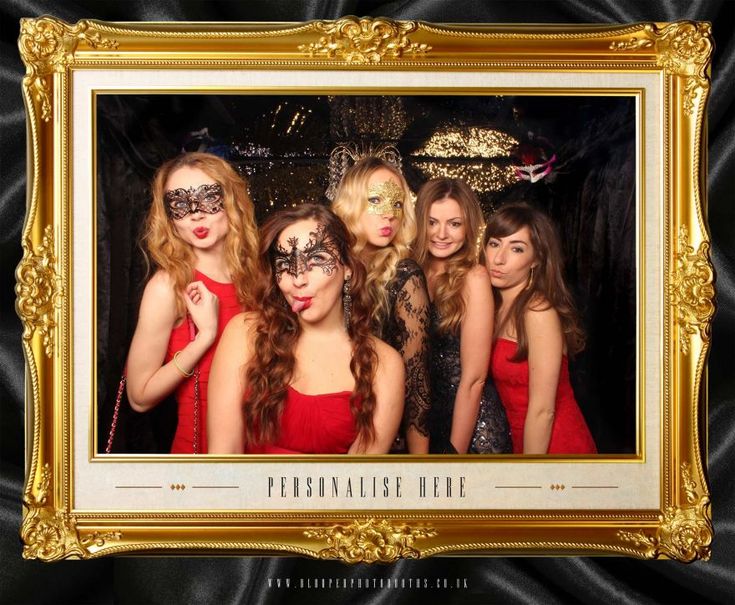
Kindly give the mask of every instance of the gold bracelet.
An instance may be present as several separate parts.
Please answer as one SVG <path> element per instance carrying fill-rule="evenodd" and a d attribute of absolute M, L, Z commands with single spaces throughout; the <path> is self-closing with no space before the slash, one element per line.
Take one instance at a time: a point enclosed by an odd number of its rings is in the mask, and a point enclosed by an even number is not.
<path fill-rule="evenodd" d="M 179 364 L 177 359 L 179 355 L 180 355 L 182 351 L 177 351 L 173 357 L 173 362 L 177 370 L 181 373 L 183 377 L 188 378 L 194 375 L 194 369 L 187 373 Z"/>

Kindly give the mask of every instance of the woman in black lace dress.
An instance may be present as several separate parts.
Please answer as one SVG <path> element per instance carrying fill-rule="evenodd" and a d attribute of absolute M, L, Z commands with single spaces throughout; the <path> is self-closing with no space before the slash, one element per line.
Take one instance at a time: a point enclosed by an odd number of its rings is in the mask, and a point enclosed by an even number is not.
<path fill-rule="evenodd" d="M 404 419 L 401 434 L 392 452 L 428 453 L 429 443 L 427 418 L 430 402 L 427 368 L 428 356 L 429 302 L 424 274 L 416 262 L 410 258 L 410 244 L 415 237 L 416 225 L 410 190 L 402 174 L 395 167 L 376 157 L 364 157 L 346 171 L 337 190 L 332 207 L 336 214 L 341 217 L 356 237 L 355 251 L 365 264 L 368 272 L 367 285 L 373 305 L 372 317 L 376 335 L 397 350 L 403 358 L 406 372 Z"/>
<path fill-rule="evenodd" d="M 416 258 L 426 274 L 431 301 L 430 363 L 431 411 L 429 417 L 430 447 L 432 453 L 511 453 L 512 447 L 506 414 L 488 372 L 492 343 L 494 308 L 490 279 L 485 267 L 477 263 L 477 240 L 483 221 L 478 201 L 471 189 L 462 180 L 439 178 L 428 182 L 419 190 L 416 206 L 418 232 L 415 247 Z"/>

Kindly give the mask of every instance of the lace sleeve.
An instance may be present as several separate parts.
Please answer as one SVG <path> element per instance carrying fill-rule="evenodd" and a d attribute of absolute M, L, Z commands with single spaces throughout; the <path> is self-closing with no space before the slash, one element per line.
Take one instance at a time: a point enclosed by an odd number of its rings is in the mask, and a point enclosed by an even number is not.
<path fill-rule="evenodd" d="M 422 435 L 428 436 L 428 416 L 430 405 L 429 376 L 428 377 L 430 309 L 426 283 L 423 273 L 419 270 L 408 278 L 397 293 L 394 310 L 394 318 L 396 326 L 396 347 L 403 358 L 406 371 L 405 404 L 403 425 L 405 430 L 412 426 Z"/>

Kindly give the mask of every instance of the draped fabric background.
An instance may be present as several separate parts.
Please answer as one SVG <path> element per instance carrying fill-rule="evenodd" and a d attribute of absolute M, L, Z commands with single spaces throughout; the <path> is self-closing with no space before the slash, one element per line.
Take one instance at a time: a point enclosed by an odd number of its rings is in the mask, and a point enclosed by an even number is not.
<path fill-rule="evenodd" d="M 412 2 L 296 1 L 230 2 L 54 2 L 13 0 L 0 5 L 2 52 L 0 112 L 3 189 L 0 193 L 0 257 L 2 261 L 0 367 L 0 545 L 3 563 L 0 567 L 0 603 L 68 603 L 190 603 L 301 602 L 317 600 L 327 603 L 361 602 L 388 603 L 403 601 L 501 603 L 636 602 L 731 602 L 735 589 L 735 391 L 733 364 L 735 353 L 735 203 L 732 192 L 735 166 L 735 112 L 733 106 L 735 71 L 735 5 L 731 2 L 613 2 L 513 2 L 416 0 Z M 336 18 L 349 14 L 445 22 L 615 23 L 691 19 L 712 21 L 716 45 L 712 94 L 709 106 L 709 212 L 718 297 L 710 360 L 709 465 L 715 532 L 712 561 L 685 566 L 674 562 L 644 562 L 621 558 L 473 558 L 403 561 L 391 566 L 354 566 L 293 558 L 112 558 L 95 561 L 48 564 L 22 560 L 18 534 L 23 483 L 23 360 L 20 345 L 21 327 L 13 308 L 14 269 L 21 257 L 20 236 L 25 210 L 25 117 L 20 88 L 24 70 L 17 52 L 18 21 L 21 17 L 51 14 L 72 23 L 88 17 L 106 20 L 283 21 Z M 436 588 L 436 579 L 466 579 L 467 588 L 399 589 L 362 588 L 288 589 L 268 585 L 277 578 L 306 583 L 320 578 L 367 580 L 420 578 Z"/>

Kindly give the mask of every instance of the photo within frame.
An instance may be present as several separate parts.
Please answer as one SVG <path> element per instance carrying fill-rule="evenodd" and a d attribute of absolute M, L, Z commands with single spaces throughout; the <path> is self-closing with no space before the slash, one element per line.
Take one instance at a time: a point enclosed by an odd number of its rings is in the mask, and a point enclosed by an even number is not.
<path fill-rule="evenodd" d="M 26 363 L 28 462 L 21 532 L 24 557 L 49 561 L 137 553 L 293 554 L 354 562 L 385 562 L 444 554 L 503 555 L 602 554 L 690 561 L 709 558 L 712 530 L 705 458 L 706 365 L 715 302 L 707 231 L 704 116 L 710 89 L 711 24 L 695 22 L 643 23 L 614 26 L 519 26 L 439 24 L 368 17 L 298 23 L 69 23 L 47 16 L 22 20 L 19 47 L 27 72 L 22 85 L 28 120 L 28 208 L 16 289 Z M 582 316 L 588 344 L 572 363 L 572 385 L 599 449 L 599 455 L 372 455 L 168 454 L 176 404 L 160 404 L 152 414 L 112 414 L 147 273 L 138 241 L 151 198 L 150 179 L 161 163 L 185 150 L 208 150 L 229 162 L 248 180 L 259 224 L 274 210 L 307 201 L 327 204 L 341 153 L 364 154 L 372 145 L 390 151 L 414 190 L 435 173 L 461 177 L 477 192 L 485 215 L 495 216 L 517 197 L 546 212 L 560 234 L 566 277 Z M 195 183 L 188 205 L 214 210 L 218 194 Z M 111 454 L 105 454 L 108 426 L 117 426 Z"/>
<path fill-rule="evenodd" d="M 339 178 L 337 152 L 342 149 L 357 154 L 389 148 L 393 150 L 414 193 L 428 179 L 443 176 L 463 179 L 477 195 L 486 218 L 509 201 L 525 201 L 550 215 L 561 237 L 567 278 L 581 314 L 586 335 L 586 348 L 569 362 L 574 393 L 601 454 L 632 454 L 637 449 L 636 352 L 636 222 L 637 178 L 636 99 L 632 96 L 459 95 L 97 94 L 96 98 L 97 166 L 97 452 L 104 452 L 109 439 L 118 385 L 135 325 L 141 293 L 149 275 L 140 245 L 143 224 L 151 201 L 150 182 L 158 165 L 184 151 L 206 151 L 229 161 L 247 181 L 259 224 L 276 210 L 307 202 L 327 205 Z M 176 425 L 176 402 L 172 396 L 147 414 L 136 414 L 126 404 L 118 407 L 112 453 L 169 453 Z"/>

